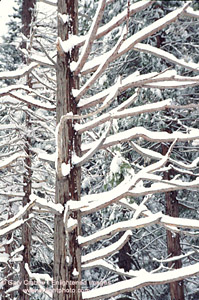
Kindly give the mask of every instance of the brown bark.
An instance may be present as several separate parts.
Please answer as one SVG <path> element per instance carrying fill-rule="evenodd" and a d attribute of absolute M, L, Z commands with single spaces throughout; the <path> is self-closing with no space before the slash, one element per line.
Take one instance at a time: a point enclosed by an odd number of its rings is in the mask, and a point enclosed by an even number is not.
<path fill-rule="evenodd" d="M 4 278 L 4 284 L 2 290 L 2 300 L 7 300 L 8 298 L 8 294 L 6 293 L 8 289 L 12 288 L 13 284 L 13 278 L 12 271 L 13 263 L 9 262 L 8 263 L 5 267 L 3 274 Z M 7 244 L 5 246 L 5 253 L 10 254 L 13 250 L 12 242 L 11 244 L 10 242 L 8 241 L 12 239 L 12 233 L 8 233 L 6 237 Z M 11 203 L 9 206 L 8 218 L 10 219 L 13 215 L 11 211 Z M 13 296 L 13 293 L 9 293 L 10 298 L 14 297 Z"/>
<path fill-rule="evenodd" d="M 175 233 L 175 234 L 168 230 L 167 231 L 167 250 L 169 258 L 174 256 L 178 256 L 181 255 L 180 239 L 180 235 Z M 177 198 L 177 191 L 172 191 L 174 192 L 169 192 L 165 193 L 166 207 L 166 214 L 173 217 L 179 217 L 179 206 Z M 183 281 L 175 281 L 177 282 L 172 282 L 169 284 L 170 292 L 170 299 L 173 300 L 184 300 L 184 292 Z M 178 269 L 182 267 L 182 263 L 181 260 L 176 260 L 176 261 L 168 263 L 168 267 L 171 267 L 175 269 Z M 164 174 L 164 179 L 166 180 L 170 180 L 174 176 L 173 171 L 174 170 L 170 170 Z M 162 146 L 162 152 L 164 156 L 167 152 L 169 148 L 165 145 Z"/>
<path fill-rule="evenodd" d="M 53 300 L 81 300 L 81 292 L 77 290 L 81 288 L 80 280 L 81 281 L 80 249 L 77 242 L 77 237 L 80 233 L 80 225 L 70 233 L 66 232 L 63 220 L 63 214 L 55 216 L 54 225 L 54 279 Z M 78 77 L 73 75 L 70 70 L 70 65 L 71 61 L 77 61 L 78 54 L 78 50 L 74 48 L 70 53 L 64 53 L 59 51 L 59 47 L 57 47 L 57 104 L 56 108 L 57 124 L 59 124 L 61 117 L 67 113 L 71 112 L 74 114 L 78 114 L 77 104 L 72 94 L 72 89 L 78 87 Z M 56 203 L 66 204 L 68 200 L 80 200 L 80 168 L 73 166 L 69 175 L 63 176 L 57 172 L 56 181 Z M 80 156 L 80 137 L 74 129 L 74 120 L 67 120 L 64 124 L 61 134 L 61 145 L 59 161 L 60 163 L 64 162 L 72 166 L 72 158 L 73 152 Z M 63 41 L 68 39 L 69 34 L 77 34 L 77 28 L 78 0 L 58 0 L 58 13 L 69 15 L 69 23 L 63 24 L 58 18 L 58 35 Z M 74 213 L 70 216 L 78 220 L 78 224 L 80 224 L 80 217 L 78 213 Z M 75 269 L 78 273 L 78 275 L 74 274 Z"/>
<path fill-rule="evenodd" d="M 30 298 L 29 294 L 25 290 L 29 290 L 29 282 L 30 280 L 27 272 L 25 268 L 26 262 L 29 266 L 30 264 L 31 238 L 31 225 L 30 220 L 22 225 L 22 244 L 24 248 L 22 252 L 23 260 L 20 266 L 20 279 L 21 283 L 19 291 L 20 299 L 23 300 L 29 300 Z M 22 203 L 24 207 L 29 201 L 29 197 L 31 194 L 32 177 L 31 164 L 31 149 L 30 151 L 31 140 L 28 134 L 31 126 L 30 121 L 30 117 L 28 113 L 26 115 L 26 122 L 27 134 L 24 138 L 24 150 L 27 155 L 24 161 L 25 168 L 23 180 L 24 185 L 23 189 L 24 195 Z M 30 26 L 32 21 L 33 15 L 33 11 L 36 0 L 23 0 L 22 5 L 22 33 L 28 38 L 30 38 Z M 26 82 L 29 87 L 32 87 L 31 78 L 28 74 Z M 29 211 L 24 215 L 24 219 L 27 219 L 29 216 Z M 26 48 L 26 42 L 24 41 L 21 46 L 22 48 Z M 28 64 L 30 62 L 24 61 Z"/>

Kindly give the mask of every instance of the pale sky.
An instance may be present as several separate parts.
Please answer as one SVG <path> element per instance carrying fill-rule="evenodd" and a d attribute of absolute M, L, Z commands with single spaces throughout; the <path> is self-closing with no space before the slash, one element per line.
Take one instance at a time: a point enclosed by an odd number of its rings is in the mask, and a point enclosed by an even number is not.
<path fill-rule="evenodd" d="M 12 14 L 12 7 L 14 3 L 14 0 L 0 0 L 0 42 L 2 42 L 1 36 L 7 33 L 7 28 L 6 24 L 9 20 L 9 15 Z"/>

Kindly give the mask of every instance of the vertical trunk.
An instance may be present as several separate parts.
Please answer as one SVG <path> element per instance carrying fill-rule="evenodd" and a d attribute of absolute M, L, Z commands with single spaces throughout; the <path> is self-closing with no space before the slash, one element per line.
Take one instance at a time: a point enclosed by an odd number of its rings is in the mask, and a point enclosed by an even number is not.
<path fill-rule="evenodd" d="M 6 266 L 3 273 L 4 279 L 4 283 L 2 291 L 2 300 L 8 300 L 8 294 L 11 299 L 13 297 L 13 293 L 11 293 L 7 294 L 7 290 L 13 287 L 13 274 L 12 276 L 13 268 L 13 263 L 11 262 L 9 262 Z M 12 233 L 10 233 L 6 235 L 5 253 L 7 253 L 9 256 L 12 251 L 13 251 L 12 242 Z M 9 206 L 8 217 L 9 220 L 13 215 L 11 211 L 11 203 Z"/>
<path fill-rule="evenodd" d="M 170 216 L 177 217 L 179 217 L 179 208 L 177 198 L 177 192 L 176 191 L 172 192 L 165 193 L 166 209 L 166 214 Z M 180 236 L 178 234 L 174 235 L 169 231 L 167 231 L 167 250 L 169 257 L 176 256 L 181 254 L 180 240 Z M 184 294 L 183 281 L 178 281 L 180 282 L 173 282 L 169 284 L 170 292 L 170 296 L 171 300 L 184 300 Z M 158 48 L 162 48 L 161 47 L 165 41 L 165 37 L 164 37 L 160 34 L 159 33 L 156 37 L 157 45 Z M 182 267 L 182 263 L 181 260 L 179 260 L 168 264 L 169 267 L 173 266 L 173 267 L 177 269 Z M 174 175 L 172 170 L 170 170 L 164 174 L 164 179 L 167 180 L 171 179 L 173 175 Z M 170 133 L 172 132 L 172 123 L 168 122 L 166 131 Z M 168 148 L 166 145 L 162 145 L 162 151 L 163 155 L 166 155 Z M 163 5 L 161 5 L 157 4 L 155 8 L 159 8 L 163 10 L 165 10 L 164 9 Z M 172 66 L 167 61 L 166 66 L 167 64 L 168 68 Z M 169 117 L 169 112 L 165 112 L 167 113 Z"/>
<path fill-rule="evenodd" d="M 20 267 L 20 275 L 21 285 L 19 290 L 20 300 L 29 300 L 30 298 L 29 294 L 25 291 L 29 288 L 29 277 L 27 271 L 26 273 L 25 264 L 30 265 L 30 260 L 31 238 L 31 226 L 30 221 L 22 224 L 22 244 L 24 247 L 22 254 L 23 256 L 23 260 Z M 26 115 L 26 122 L 27 134 L 24 138 L 24 150 L 27 156 L 24 161 L 25 168 L 23 180 L 24 185 L 23 190 L 24 194 L 23 201 L 23 207 L 29 202 L 29 197 L 31 193 L 32 176 L 31 165 L 31 152 L 30 150 L 31 140 L 28 134 L 31 126 L 30 121 L 30 117 L 28 113 Z M 30 38 L 30 26 L 32 19 L 32 14 L 36 0 L 23 0 L 22 5 L 22 33 L 28 38 Z M 29 74 L 26 81 L 28 86 L 32 88 L 31 79 Z M 22 44 L 22 49 L 27 47 L 25 40 Z M 28 212 L 24 215 L 24 219 L 26 219 L 30 216 Z M 27 65 L 30 62 L 26 61 Z"/>
<path fill-rule="evenodd" d="M 81 299 L 81 292 L 77 290 L 81 288 L 80 249 L 77 242 L 77 237 L 80 232 L 80 226 L 69 234 L 65 228 L 64 219 L 64 214 L 60 215 L 56 215 L 54 223 L 54 289 L 53 300 L 77 300 Z M 65 122 L 61 131 L 61 147 L 59 150 L 60 154 L 58 159 L 56 181 L 56 203 L 66 204 L 68 200 L 80 200 L 80 169 L 72 165 L 72 155 L 75 153 L 80 156 L 80 136 L 74 131 L 74 123 L 71 119 Z M 77 105 L 72 94 L 72 88 L 78 88 L 78 77 L 73 75 L 70 70 L 70 63 L 77 60 L 78 54 L 78 50 L 74 48 L 71 52 L 67 53 L 60 52 L 59 45 L 57 45 L 57 107 L 56 111 L 57 119 L 57 124 L 59 124 L 61 117 L 71 111 L 73 115 L 78 113 Z M 78 0 L 58 0 L 58 13 L 68 15 L 68 21 L 65 25 L 58 17 L 58 35 L 62 41 L 67 40 L 71 34 L 77 34 Z M 60 167 L 63 162 L 70 165 L 71 167 L 70 173 L 66 176 L 61 176 Z M 80 223 L 80 217 L 78 213 L 72 213 L 71 217 L 77 220 L 79 225 Z"/>
<path fill-rule="evenodd" d="M 168 230 L 167 231 L 167 248 L 168 256 L 170 257 L 177 256 L 181 255 L 180 238 L 179 234 L 174 234 Z M 166 207 L 166 214 L 173 217 L 179 217 L 179 207 L 177 197 L 177 192 L 175 191 L 173 192 L 169 192 L 165 193 Z M 183 281 L 177 281 L 169 284 L 170 292 L 170 296 L 171 300 L 184 300 L 184 294 Z M 172 262 L 168 263 L 168 267 L 172 267 L 176 269 L 182 268 L 182 264 L 181 260 L 179 260 Z M 166 180 L 171 180 L 174 175 L 172 170 L 169 170 L 169 171 L 165 173 L 164 178 Z M 168 148 L 166 145 L 163 145 L 162 148 L 163 155 L 167 154 Z"/>

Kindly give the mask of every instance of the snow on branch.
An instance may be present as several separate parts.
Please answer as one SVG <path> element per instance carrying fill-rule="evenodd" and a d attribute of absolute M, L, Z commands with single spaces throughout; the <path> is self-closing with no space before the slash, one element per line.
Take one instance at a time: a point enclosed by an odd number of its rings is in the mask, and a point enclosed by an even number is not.
<path fill-rule="evenodd" d="M 103 15 L 106 4 L 106 0 L 100 0 L 98 4 L 98 6 L 94 19 L 87 36 L 84 46 L 77 62 L 74 63 L 73 68 L 74 74 L 79 74 L 79 73 L 83 67 L 90 53 L 92 46 L 93 42 L 95 39 L 96 35 L 101 19 Z"/>
<path fill-rule="evenodd" d="M 135 45 L 157 32 L 161 30 L 173 22 L 181 15 L 182 15 L 185 10 L 190 4 L 190 2 L 188 2 L 181 8 L 175 10 L 163 17 L 146 27 L 142 29 L 138 32 L 127 39 L 123 44 L 119 50 L 116 56 L 113 56 L 111 60 L 112 61 L 116 59 L 128 51 L 133 49 Z M 96 60 L 95 58 L 87 63 L 84 67 L 82 71 L 83 76 L 84 75 L 94 71 L 98 68 L 99 64 L 99 62 L 103 60 L 104 59 L 104 55 L 100 56 L 102 57 L 98 56 Z M 106 53 L 107 56 L 110 51 Z"/>
<path fill-rule="evenodd" d="M 127 40 L 124 43 L 120 50 L 120 55 L 126 52 L 131 49 L 132 49 L 133 46 L 142 40 L 143 40 L 157 32 L 161 30 L 168 25 L 177 20 L 177 19 L 185 10 L 191 3 L 192 2 L 187 2 L 183 7 L 175 10 L 169 13 L 165 16 L 159 19 L 146 27 L 142 29 Z"/>
<path fill-rule="evenodd" d="M 160 88 L 164 89 L 168 88 L 172 89 L 173 88 L 181 88 L 189 86 L 194 86 L 199 85 L 199 76 L 192 77 L 188 77 L 182 76 L 177 75 L 175 70 L 169 70 L 167 69 L 160 73 L 155 72 L 139 75 L 136 73 L 131 74 L 122 80 L 120 85 L 118 88 L 118 94 L 123 92 L 130 88 L 141 87 Z M 85 99 L 82 99 L 79 104 L 78 107 L 82 109 L 90 107 L 104 101 L 104 100 L 110 92 L 113 87 L 109 87 L 101 92 L 96 94 L 95 95 Z"/>
<path fill-rule="evenodd" d="M 82 257 L 82 263 L 89 263 L 102 258 L 109 256 L 118 251 L 124 246 L 129 239 L 132 234 L 130 230 L 127 230 L 119 240 L 111 245 L 106 247 L 99 250 L 97 250 L 83 256 Z"/>
<path fill-rule="evenodd" d="M 34 98 L 28 95 L 24 95 L 17 92 L 8 92 L 7 94 L 12 97 L 16 99 L 29 105 L 32 105 L 39 108 L 50 111 L 55 111 L 55 108 L 57 108 L 53 105 L 48 103 L 42 104 L 42 102 L 41 101 Z M 1 98 L 1 94 L 0 96 Z"/>
<path fill-rule="evenodd" d="M 78 167 L 82 165 L 92 157 L 102 145 L 104 142 L 110 130 L 111 126 L 112 123 L 110 121 L 109 123 L 106 130 L 105 131 L 102 135 L 100 139 L 95 143 L 95 147 L 90 149 L 90 150 L 81 157 L 79 157 L 76 155 L 75 154 L 72 158 L 72 162 L 74 166 L 75 164 L 77 168 Z"/>
<path fill-rule="evenodd" d="M 134 177 L 127 176 L 121 183 L 110 191 L 97 194 L 89 195 L 82 197 L 82 200 L 86 201 L 90 204 L 88 207 L 81 209 L 81 214 L 84 215 L 92 213 L 108 206 L 112 204 L 117 202 L 126 197 L 136 197 L 143 196 L 151 194 L 163 193 L 178 190 L 188 189 L 189 190 L 194 190 L 199 188 L 199 178 L 190 182 L 184 182 L 180 180 L 169 180 L 171 181 L 162 180 L 160 176 L 155 175 L 144 172 L 144 170 L 139 171 Z M 145 186 L 140 187 L 137 183 L 142 179 L 146 179 L 152 181 L 158 181 L 158 183 L 154 183 L 149 187 L 143 187 Z M 155 163 L 148 167 L 150 167 L 147 172 L 151 172 L 157 170 L 158 164 Z M 158 162 L 160 167 L 163 165 L 166 160 L 163 159 L 162 161 Z"/>
<path fill-rule="evenodd" d="M 50 282 L 52 282 L 53 279 L 49 276 L 49 274 L 32 273 L 30 270 L 29 266 L 26 262 L 25 264 L 25 268 L 30 278 L 30 279 L 34 279 L 35 280 L 39 283 L 41 283 L 41 281 Z"/>
<path fill-rule="evenodd" d="M 57 5 L 57 0 L 39 0 L 39 2 L 42 2 L 49 5 L 54 6 L 56 7 Z"/>
<path fill-rule="evenodd" d="M 158 152 L 148 149 L 146 149 L 142 147 L 131 141 L 131 144 L 133 148 L 136 152 L 141 154 L 143 156 L 157 160 L 162 159 L 163 155 Z M 199 162 L 199 157 L 196 158 L 193 162 L 189 164 L 185 164 L 185 163 L 178 160 L 178 161 L 175 160 L 169 157 L 168 160 L 170 162 L 175 165 L 182 167 L 180 168 L 191 170 L 196 168 Z"/>
<path fill-rule="evenodd" d="M 125 22 L 127 16 L 127 12 L 125 11 L 122 12 L 115 17 L 108 23 L 100 27 L 95 38 L 98 39 L 105 35 L 120 25 L 124 22 Z M 139 1 L 135 3 L 132 4 L 129 8 L 129 9 L 128 13 L 129 17 L 142 10 L 143 10 L 153 4 L 156 1 L 150 0 L 145 0 L 143 1 Z"/>
<path fill-rule="evenodd" d="M 173 54 L 169 53 L 166 51 L 156 47 L 152 46 L 148 44 L 137 43 L 134 47 L 133 49 L 138 51 L 147 53 L 152 54 L 156 56 L 167 60 L 173 63 L 181 66 L 185 68 L 189 69 L 193 71 L 199 71 L 199 64 L 198 64 L 191 62 L 186 62 L 182 59 L 180 59 L 176 58 Z"/>
<path fill-rule="evenodd" d="M 111 20 L 111 21 L 104 25 L 99 28 L 95 37 L 95 39 L 98 39 L 102 37 L 120 25 L 124 22 L 125 22 L 127 15 L 127 13 L 128 12 L 124 11 L 123 12 L 119 14 Z M 142 0 L 131 5 L 129 9 L 129 16 L 131 16 L 140 11 L 143 10 L 154 3 L 154 0 Z M 80 46 L 84 45 L 84 44 L 88 38 L 86 34 L 85 36 L 80 36 L 75 39 L 74 38 L 74 43 L 72 43 L 72 47 L 76 46 L 80 47 Z M 71 50 L 71 48 L 69 46 L 67 51 Z M 42 1 L 49 1 L 47 0 L 39 0 Z M 108 4 L 107 0 L 106 3 L 107 4 Z M 114 0 L 109 0 L 112 1 Z"/>
<path fill-rule="evenodd" d="M 0 79 L 16 79 L 24 76 L 28 74 L 32 71 L 32 69 L 36 68 L 38 65 L 38 63 L 31 63 L 30 65 L 26 66 L 21 69 L 16 70 L 14 71 L 10 71 L 0 72 Z"/>
<path fill-rule="evenodd" d="M 106 113 L 92 120 L 80 125 L 81 124 L 76 124 L 76 130 L 80 133 L 82 133 L 86 131 L 94 128 L 110 120 L 122 118 L 124 118 L 137 115 L 144 113 L 148 113 L 152 112 L 159 111 L 169 108 L 170 108 L 172 102 L 171 98 L 166 100 L 160 101 L 155 103 L 147 104 L 132 108 L 126 109 L 122 111 L 121 112 L 114 108 L 108 113 Z M 121 111 L 121 106 L 120 109 Z"/>
<path fill-rule="evenodd" d="M 114 47 L 113 48 L 108 54 L 109 55 L 105 55 L 104 59 L 101 62 L 101 63 L 95 72 L 88 80 L 80 89 L 81 90 L 74 90 L 74 92 L 73 96 L 75 97 L 76 101 L 79 101 L 80 99 L 88 90 L 96 81 L 104 71 L 105 71 L 109 64 L 112 58 L 115 57 L 115 56 L 119 50 L 125 39 L 127 34 L 127 30 L 126 27 L 125 27 L 121 36 Z"/>
<path fill-rule="evenodd" d="M 193 8 L 189 7 L 185 9 L 187 10 L 184 11 L 184 15 L 187 16 L 194 18 L 199 18 L 199 11 L 198 10 L 196 11 L 193 10 Z"/>
<path fill-rule="evenodd" d="M 177 269 L 164 272 L 160 273 L 153 273 L 147 272 L 135 278 L 127 280 L 107 286 L 96 289 L 89 291 L 83 292 L 82 295 L 83 299 L 89 300 L 90 299 L 95 300 L 100 299 L 104 299 L 119 295 L 119 294 L 133 291 L 146 286 L 164 284 L 177 281 L 180 281 L 186 278 L 194 276 L 199 274 L 199 263 L 195 263 L 195 264 Z"/>
<path fill-rule="evenodd" d="M 146 149 L 138 145 L 132 141 L 131 140 L 131 145 L 132 147 L 135 151 L 143 156 L 145 156 L 149 158 L 156 159 L 154 160 L 159 160 L 163 158 L 163 155 L 158 152 L 148 149 Z"/>
<path fill-rule="evenodd" d="M 157 224 L 164 227 L 168 230 L 173 231 L 171 232 L 181 233 L 181 232 L 186 235 L 194 235 L 198 233 L 196 232 L 189 232 L 191 231 L 187 229 L 192 229 L 197 230 L 199 225 L 199 221 L 195 219 L 196 223 L 195 221 L 193 224 L 191 219 L 185 219 L 181 218 L 169 217 L 169 220 L 167 219 L 167 215 L 162 214 L 162 216 L 158 222 L 157 220 Z M 138 210 L 140 215 L 147 217 L 152 216 L 153 214 L 142 202 L 142 206 L 139 205 L 134 202 L 135 203 L 128 203 L 127 199 L 122 198 L 118 203 L 122 205 L 122 207 L 126 207 L 125 208 L 135 212 L 134 216 Z M 181 227 L 186 229 L 187 230 L 186 231 L 182 231 Z M 150 194 L 151 193 L 147 194 L 150 195 Z M 190 224 L 191 226 L 188 225 Z"/>
<path fill-rule="evenodd" d="M 34 94 L 40 98 L 45 99 L 43 100 L 49 101 L 49 99 L 43 95 L 39 94 L 36 90 L 30 88 L 30 87 L 23 85 L 12 85 L 2 88 L 0 88 L 0 97 L 7 95 L 11 92 L 14 91 L 20 90 L 20 89 L 32 94 Z"/>
<path fill-rule="evenodd" d="M 35 203 L 35 205 L 39 207 L 40 208 L 44 208 L 49 210 L 54 213 L 60 214 L 62 213 L 64 209 L 63 205 L 59 203 L 55 203 L 51 201 L 48 201 L 43 198 L 41 198 L 35 195 L 36 194 L 31 194 L 29 198 L 31 201 Z"/>
<path fill-rule="evenodd" d="M 53 278 L 51 278 L 49 274 L 33 273 L 31 272 L 29 267 L 28 263 L 25 263 L 25 269 L 28 274 L 28 275 L 30 279 L 30 283 L 31 285 L 31 280 L 32 280 L 36 281 L 38 286 L 39 286 L 40 292 L 46 293 L 46 287 L 43 285 L 46 285 L 46 283 L 51 283 L 53 282 Z M 52 291 L 48 291 L 47 295 L 52 297 L 51 292 Z"/>
<path fill-rule="evenodd" d="M 119 267 L 112 264 L 102 259 L 100 259 L 98 260 L 93 262 L 87 263 L 82 265 L 82 270 L 99 267 L 105 269 L 109 271 L 117 274 L 121 276 L 130 277 L 128 278 L 136 277 L 140 275 L 142 275 L 146 274 L 146 270 L 145 269 L 141 269 L 137 271 L 131 270 L 129 272 L 125 272 L 124 269 L 119 268 Z"/>
<path fill-rule="evenodd" d="M 162 213 L 156 213 L 148 217 L 137 219 L 138 220 L 131 219 L 127 221 L 122 221 L 112 225 L 93 234 L 86 237 L 80 236 L 79 236 L 78 240 L 81 247 L 89 245 L 103 239 L 109 238 L 113 235 L 119 232 L 136 229 L 148 226 L 155 224 L 161 219 Z"/>
<path fill-rule="evenodd" d="M 26 211 L 31 209 L 34 204 L 35 203 L 30 202 L 19 211 L 18 214 L 11 218 L 7 220 L 0 223 L 0 236 L 3 236 L 9 233 L 18 228 L 26 222 L 30 220 L 30 219 L 34 217 L 34 215 L 33 214 L 29 214 L 29 217 L 26 219 L 22 219 L 23 215 L 27 212 Z"/>
<path fill-rule="evenodd" d="M 18 159 L 20 158 L 24 158 L 28 156 L 24 153 L 20 152 L 18 153 L 16 153 L 6 159 L 0 160 L 0 169 L 6 168 L 6 167 L 10 165 Z"/>
<path fill-rule="evenodd" d="M 183 141 L 191 141 L 195 139 L 199 139 L 199 129 L 194 129 L 189 131 L 191 132 L 187 133 L 177 132 L 169 133 L 160 131 L 153 132 L 142 127 L 134 127 L 134 128 L 126 130 L 122 132 L 114 134 L 108 137 L 107 138 L 101 148 L 104 149 L 108 148 L 108 147 L 116 145 L 120 143 L 126 142 L 136 138 L 142 137 L 144 139 L 148 141 L 155 142 L 173 142 L 174 140 Z M 85 152 L 89 150 L 94 146 L 96 142 L 90 142 L 92 143 L 82 145 L 82 151 Z"/>
<path fill-rule="evenodd" d="M 169 192 L 177 190 L 181 190 L 185 189 L 190 190 L 198 190 L 199 186 L 199 178 L 197 178 L 197 179 L 190 182 L 184 182 L 180 180 L 176 180 L 164 181 L 157 183 L 153 183 L 150 188 L 141 187 L 143 188 L 135 187 L 124 194 L 126 195 L 124 196 L 137 197 L 152 194 L 162 193 Z"/>

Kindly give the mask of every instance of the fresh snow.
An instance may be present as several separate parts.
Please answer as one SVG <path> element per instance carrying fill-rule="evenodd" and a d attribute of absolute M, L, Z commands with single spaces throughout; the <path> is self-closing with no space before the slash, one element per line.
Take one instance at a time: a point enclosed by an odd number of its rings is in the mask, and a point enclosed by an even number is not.
<path fill-rule="evenodd" d="M 151 131 L 146 129 L 142 127 L 134 127 L 134 128 L 118 133 L 112 135 L 106 138 L 105 142 L 103 143 L 102 148 L 106 148 L 114 145 L 118 143 L 118 141 L 123 142 L 134 139 L 140 137 L 141 137 L 149 141 L 157 142 L 170 141 L 176 141 L 174 140 L 185 141 L 199 139 L 199 129 L 192 130 L 188 133 L 176 132 L 170 134 L 170 133 L 160 131 Z M 85 152 L 89 150 L 94 147 L 96 142 L 90 142 L 92 143 L 84 144 L 82 146 L 82 151 Z"/>
<path fill-rule="evenodd" d="M 26 75 L 28 73 L 33 69 L 37 67 L 38 65 L 39 64 L 34 62 L 32 63 L 31 64 L 20 69 L 18 69 L 14 71 L 8 71 L 0 72 L 0 79 L 14 79 L 19 78 Z"/>
<path fill-rule="evenodd" d="M 63 22 L 61 23 L 66 24 L 68 21 L 69 23 L 69 15 L 65 14 L 58 13 L 58 18 Z"/>
<path fill-rule="evenodd" d="M 70 165 L 71 164 L 66 164 L 65 162 L 61 164 L 61 169 L 63 177 L 64 176 L 66 176 L 70 174 L 70 168 L 71 170 Z"/>
<path fill-rule="evenodd" d="M 116 252 L 122 248 L 123 246 L 127 241 L 132 234 L 130 230 L 127 230 L 123 235 L 118 241 L 114 243 L 109 246 L 106 247 L 99 250 L 93 251 L 90 253 L 83 256 L 82 257 L 82 264 L 94 261 L 99 259 L 102 258 L 106 257 Z"/>
<path fill-rule="evenodd" d="M 166 271 L 167 272 L 158 273 L 152 274 L 154 273 L 147 272 L 135 278 L 116 283 L 96 289 L 89 291 L 83 292 L 82 297 L 88 300 L 109 298 L 116 295 L 130 291 L 133 291 L 142 287 L 147 286 L 152 284 L 154 285 L 167 283 L 181 280 L 199 274 L 199 263 L 195 263 L 195 264 L 178 269 Z"/>

